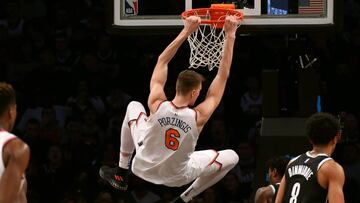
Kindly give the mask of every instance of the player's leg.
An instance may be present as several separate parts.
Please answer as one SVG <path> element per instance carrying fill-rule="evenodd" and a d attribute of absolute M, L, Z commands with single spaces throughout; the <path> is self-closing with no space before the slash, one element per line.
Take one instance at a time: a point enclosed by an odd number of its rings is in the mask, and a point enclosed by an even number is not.
<path fill-rule="evenodd" d="M 127 190 L 127 183 L 129 166 L 135 147 L 136 137 L 131 133 L 131 129 L 133 126 L 142 115 L 146 115 L 146 111 L 142 104 L 138 102 L 133 101 L 129 103 L 122 125 L 121 132 L 121 138 L 119 159 L 119 163 L 118 167 L 111 168 L 107 166 L 101 167 L 99 172 L 101 177 L 109 182 L 114 188 L 121 190 Z"/>
<path fill-rule="evenodd" d="M 232 150 L 225 150 L 219 151 L 216 155 L 212 155 L 213 158 L 206 160 L 205 153 L 207 154 L 212 153 L 208 150 L 204 151 L 194 152 L 195 153 L 204 153 L 199 156 L 205 158 L 195 158 L 194 160 L 197 162 L 201 162 L 199 167 L 203 167 L 198 177 L 186 191 L 180 195 L 181 199 L 185 202 L 189 201 L 194 197 L 213 185 L 223 178 L 237 163 L 239 159 L 237 154 Z M 214 153 L 215 151 L 211 152 Z M 210 157 L 212 156 L 207 156 Z"/>
<path fill-rule="evenodd" d="M 122 124 L 121 133 L 121 140 L 119 164 L 119 167 L 125 169 L 129 169 L 129 165 L 131 160 L 132 155 L 135 149 L 136 137 L 132 134 L 131 129 L 136 123 L 141 116 L 141 115 L 145 115 L 146 117 L 146 113 L 145 109 L 142 104 L 138 102 L 133 101 L 131 102 L 130 102 L 127 108 L 126 114 Z"/>

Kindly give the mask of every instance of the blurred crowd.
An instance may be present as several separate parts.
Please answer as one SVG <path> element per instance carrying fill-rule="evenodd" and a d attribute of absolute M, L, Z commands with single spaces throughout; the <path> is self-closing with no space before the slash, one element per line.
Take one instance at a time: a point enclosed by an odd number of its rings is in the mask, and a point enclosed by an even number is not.
<path fill-rule="evenodd" d="M 30 145 L 31 151 L 31 159 L 27 174 L 29 203 L 133 203 L 167 202 L 180 193 L 185 188 L 168 188 L 148 183 L 132 175 L 130 179 L 129 192 L 117 192 L 99 178 L 98 173 L 99 167 L 104 164 L 117 165 L 120 142 L 120 129 L 127 105 L 132 99 L 146 104 L 149 80 L 158 55 L 176 35 L 110 35 L 106 29 L 106 14 L 105 1 L 97 0 L 5 0 L 0 3 L 0 80 L 12 83 L 17 91 L 18 117 L 14 133 Z M 245 203 L 253 201 L 257 146 L 260 134 L 262 111 L 262 90 L 261 71 L 265 69 L 285 69 L 289 67 L 289 36 L 277 34 L 258 34 L 237 37 L 232 71 L 222 103 L 202 132 L 197 149 L 218 149 L 233 148 L 238 154 L 240 159 L 238 165 L 221 181 L 194 199 L 193 203 L 203 202 L 210 203 Z M 345 0 L 344 5 L 344 19 L 341 31 L 328 35 L 324 33 L 303 34 L 306 48 L 320 59 L 313 67 L 320 74 L 322 110 L 330 112 L 340 117 L 343 125 L 343 140 L 333 157 L 344 167 L 346 175 L 345 194 L 348 202 L 360 202 L 358 197 L 353 195 L 360 189 L 359 116 L 359 100 L 355 90 L 359 85 L 360 23 L 359 19 L 360 3 L 352 0 Z M 169 100 L 173 95 L 174 79 L 179 71 L 187 67 L 188 59 L 188 47 L 184 46 L 179 52 L 170 66 L 167 93 Z M 214 72 L 203 71 L 204 77 L 209 78 L 214 77 Z M 209 84 L 210 79 L 205 81 L 205 86 Z"/>

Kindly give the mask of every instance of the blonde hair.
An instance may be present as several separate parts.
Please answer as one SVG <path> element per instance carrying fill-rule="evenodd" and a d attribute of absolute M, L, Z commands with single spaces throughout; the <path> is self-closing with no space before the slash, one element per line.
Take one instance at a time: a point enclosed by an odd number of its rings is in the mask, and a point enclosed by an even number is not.
<path fill-rule="evenodd" d="M 192 70 L 185 70 L 181 72 L 180 72 L 177 79 L 176 86 L 176 92 L 181 95 L 184 95 L 188 93 L 199 86 L 205 79 L 202 75 Z"/>

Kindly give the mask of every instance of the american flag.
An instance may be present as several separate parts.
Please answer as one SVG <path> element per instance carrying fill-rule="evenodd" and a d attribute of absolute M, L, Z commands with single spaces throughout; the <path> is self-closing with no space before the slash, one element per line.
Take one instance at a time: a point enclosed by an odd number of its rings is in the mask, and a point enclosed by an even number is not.
<path fill-rule="evenodd" d="M 325 10 L 325 1 L 327 0 L 299 0 L 299 4 L 298 11 L 299 14 L 323 14 Z"/>

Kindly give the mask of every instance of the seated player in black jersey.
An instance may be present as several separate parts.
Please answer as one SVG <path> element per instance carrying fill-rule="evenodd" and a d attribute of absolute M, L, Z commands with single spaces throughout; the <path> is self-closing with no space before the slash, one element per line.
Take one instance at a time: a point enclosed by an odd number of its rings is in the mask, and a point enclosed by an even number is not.
<path fill-rule="evenodd" d="M 267 186 L 258 188 L 255 195 L 255 203 L 271 203 L 275 202 L 275 198 L 282 178 L 285 172 L 286 167 L 289 161 L 289 157 L 287 156 L 280 156 L 278 157 L 274 157 L 268 160 L 267 164 L 268 168 L 269 185 Z"/>

